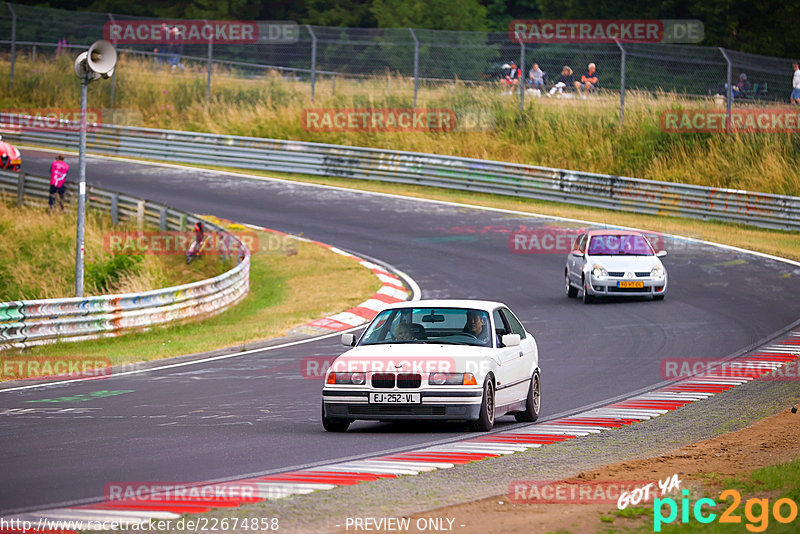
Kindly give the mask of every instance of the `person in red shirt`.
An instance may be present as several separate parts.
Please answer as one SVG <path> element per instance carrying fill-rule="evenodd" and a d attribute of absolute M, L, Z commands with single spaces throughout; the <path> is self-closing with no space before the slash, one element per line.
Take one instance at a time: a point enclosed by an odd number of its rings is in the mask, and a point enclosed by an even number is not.
<path fill-rule="evenodd" d="M 59 204 L 61 211 L 65 208 L 63 203 L 66 187 L 66 177 L 69 170 L 69 165 L 64 160 L 64 155 L 59 154 L 56 159 L 51 165 L 50 175 L 49 204 L 51 209 L 54 207 L 57 193 L 59 197 Z"/>
<path fill-rule="evenodd" d="M 589 92 L 595 89 L 599 81 L 595 63 L 589 63 L 587 72 L 581 76 L 581 82 L 575 81 L 575 87 L 578 93 L 585 99 Z"/>

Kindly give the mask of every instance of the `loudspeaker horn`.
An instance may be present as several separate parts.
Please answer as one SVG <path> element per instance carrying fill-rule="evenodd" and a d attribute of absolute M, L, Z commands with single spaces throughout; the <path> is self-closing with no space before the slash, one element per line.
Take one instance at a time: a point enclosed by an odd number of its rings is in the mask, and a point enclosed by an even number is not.
<path fill-rule="evenodd" d="M 103 40 L 99 40 L 92 44 L 87 53 L 87 64 L 90 69 L 106 78 L 110 76 L 115 66 L 117 58 L 117 53 L 113 45 L 107 41 Z"/>

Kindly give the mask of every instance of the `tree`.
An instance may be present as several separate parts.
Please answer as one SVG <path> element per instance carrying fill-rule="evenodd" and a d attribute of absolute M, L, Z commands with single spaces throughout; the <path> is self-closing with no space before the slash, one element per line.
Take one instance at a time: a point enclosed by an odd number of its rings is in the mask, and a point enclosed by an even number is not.
<path fill-rule="evenodd" d="M 461 31 L 489 31 L 489 26 L 486 8 L 476 0 L 461 0 L 457 1 L 450 0 L 373 0 L 371 10 L 380 28 L 405 27 Z"/>

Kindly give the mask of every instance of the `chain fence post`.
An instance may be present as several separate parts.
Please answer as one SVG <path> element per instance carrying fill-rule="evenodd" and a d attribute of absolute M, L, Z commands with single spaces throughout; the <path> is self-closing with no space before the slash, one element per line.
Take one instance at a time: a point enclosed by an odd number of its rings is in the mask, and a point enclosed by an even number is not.
<path fill-rule="evenodd" d="M 732 63 L 724 48 L 718 47 L 727 64 L 727 73 L 726 96 L 726 132 L 730 134 L 731 128 L 731 119 L 732 97 Z"/>
<path fill-rule="evenodd" d="M 520 89 L 520 119 L 522 119 L 524 112 L 524 103 L 525 85 L 526 81 L 524 76 L 525 68 L 525 46 L 524 41 L 520 38 L 520 67 L 519 65 L 520 73 L 519 83 Z"/>
<path fill-rule="evenodd" d="M 408 28 L 414 40 L 414 93 L 413 106 L 415 110 L 417 106 L 418 88 L 418 80 L 419 52 L 419 42 L 414 32 L 413 28 Z"/>
<path fill-rule="evenodd" d="M 25 185 L 26 173 L 20 172 L 18 176 L 17 199 L 17 207 L 22 207 L 24 203 L 24 193 Z"/>
<path fill-rule="evenodd" d="M 11 5 L 11 4 L 7 2 L 7 7 L 11 13 L 12 18 L 11 33 L 11 51 L 10 68 L 9 87 L 9 91 L 13 90 L 14 72 L 15 68 L 16 50 L 16 27 L 17 17 L 14 10 Z"/>
<path fill-rule="evenodd" d="M 621 52 L 620 86 L 620 126 L 623 126 L 624 120 L 625 97 L 626 79 L 626 51 L 619 40 L 615 38 L 615 41 Z"/>
<path fill-rule="evenodd" d="M 207 74 L 206 97 L 206 105 L 207 109 L 210 105 L 211 87 L 212 72 L 213 50 L 213 42 L 211 36 L 208 41 L 207 60 Z M 204 25 L 208 22 L 204 20 Z"/>
<path fill-rule="evenodd" d="M 311 102 L 314 102 L 315 94 L 316 70 L 317 39 L 310 25 L 306 23 L 306 27 L 312 39 L 311 64 Z"/>
<path fill-rule="evenodd" d="M 110 107 L 113 111 L 114 107 L 115 97 L 116 73 L 116 68 L 114 68 L 111 78 L 110 99 Z M 115 20 L 112 13 L 107 13 L 108 16 L 112 24 L 115 24 Z M 116 49 L 117 45 L 116 37 L 113 41 L 114 48 Z M 116 120 L 115 124 L 119 122 Z"/>

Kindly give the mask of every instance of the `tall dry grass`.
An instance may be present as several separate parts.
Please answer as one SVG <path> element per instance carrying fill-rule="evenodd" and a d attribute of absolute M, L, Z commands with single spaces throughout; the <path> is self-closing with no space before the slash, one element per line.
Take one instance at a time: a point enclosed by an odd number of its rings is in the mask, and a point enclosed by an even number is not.
<path fill-rule="evenodd" d="M 50 212 L 45 208 L 28 207 L 18 208 L 0 197 L 0 302 L 16 300 L 54 298 L 74 296 L 76 217 L 74 210 Z M 143 291 L 176 285 L 215 276 L 221 273 L 225 267 L 220 256 L 205 256 L 187 266 L 183 256 L 125 256 L 108 254 L 104 249 L 104 233 L 111 231 L 116 232 L 135 229 L 124 225 L 112 226 L 109 217 L 91 210 L 87 212 L 85 231 L 85 295 L 94 295 Z"/>
<path fill-rule="evenodd" d="M 479 115 L 484 130 L 441 133 L 315 132 L 302 129 L 301 112 L 310 107 L 320 108 L 409 107 L 413 105 L 413 82 L 406 78 L 388 75 L 360 80 L 345 80 L 319 76 L 313 105 L 308 82 L 288 80 L 271 71 L 255 77 L 219 67 L 214 72 L 210 106 L 205 107 L 205 71 L 197 67 L 184 73 L 153 69 L 152 63 L 122 54 L 117 70 L 116 112 L 104 111 L 105 121 L 153 127 L 366 146 L 491 159 L 660 180 L 800 195 L 800 134 L 680 134 L 663 132 L 659 124 L 659 112 L 674 108 L 714 107 L 712 99 L 686 99 L 672 94 L 627 93 L 624 127 L 619 124 L 618 94 L 599 95 L 586 100 L 527 99 L 524 117 L 518 117 L 519 97 L 504 95 L 497 86 L 477 86 L 460 82 L 421 86 L 418 107 L 447 108 Z M 79 85 L 71 70 L 72 59 L 66 56 L 34 63 L 24 56 L 17 62 L 15 88 L 12 95 L 4 84 L 0 88 L 1 107 L 76 107 Z M 110 98 L 110 83 L 106 81 L 90 85 L 89 106 L 107 108 Z M 8 72 L 8 63 L 0 64 L 0 78 Z"/>

